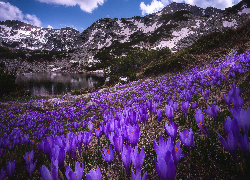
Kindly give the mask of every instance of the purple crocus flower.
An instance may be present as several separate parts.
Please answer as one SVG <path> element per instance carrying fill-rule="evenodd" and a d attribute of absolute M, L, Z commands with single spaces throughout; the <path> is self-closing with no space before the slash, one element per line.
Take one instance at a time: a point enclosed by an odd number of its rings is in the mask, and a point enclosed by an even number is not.
<path fill-rule="evenodd" d="M 140 170 L 143 164 L 145 156 L 144 149 L 145 148 L 142 148 L 140 153 L 139 153 L 136 145 L 135 148 L 133 152 L 132 154 L 131 152 L 131 159 L 136 170 Z"/>
<path fill-rule="evenodd" d="M 26 162 L 26 167 L 28 172 L 30 176 L 30 178 L 36 166 L 36 163 L 37 161 L 33 164 L 34 153 L 33 150 L 29 152 L 25 152 L 25 155 L 23 156 Z"/>
<path fill-rule="evenodd" d="M 3 166 L 0 173 L 0 180 L 4 180 L 4 179 L 6 175 L 6 173 Z"/>
<path fill-rule="evenodd" d="M 104 154 L 102 151 L 100 151 L 103 158 L 110 164 L 112 162 L 114 155 L 114 149 L 113 149 L 111 144 L 110 143 L 108 151 L 103 147 Z"/>
<path fill-rule="evenodd" d="M 162 121 L 162 110 L 160 108 L 157 112 L 157 121 L 158 123 Z"/>
<path fill-rule="evenodd" d="M 211 108 L 208 104 L 207 106 L 207 110 L 204 110 L 206 113 L 214 117 L 215 120 L 217 120 L 217 112 L 219 108 L 218 105 L 215 105 L 216 102 L 212 103 L 212 104 Z"/>
<path fill-rule="evenodd" d="M 98 168 L 98 164 L 97 167 L 96 171 L 92 170 L 90 170 L 90 173 L 86 175 L 87 180 L 102 180 L 101 172 L 99 166 Z"/>
<path fill-rule="evenodd" d="M 137 122 L 137 114 L 135 110 L 134 112 L 133 108 L 130 112 L 130 117 L 129 115 L 130 119 L 130 123 L 132 124 L 136 124 Z"/>
<path fill-rule="evenodd" d="M 160 160 L 161 158 L 165 159 L 167 151 L 168 151 L 172 152 L 173 148 L 173 141 L 171 137 L 169 137 L 167 142 L 165 143 L 161 135 L 159 137 L 159 147 L 157 143 L 153 138 L 153 146 L 155 151 L 157 155 L 157 159 Z"/>
<path fill-rule="evenodd" d="M 76 149 L 76 143 L 75 138 L 71 138 L 73 139 L 67 139 L 66 142 L 66 147 L 67 151 L 69 154 L 73 154 L 73 158 L 74 157 Z"/>
<path fill-rule="evenodd" d="M 190 129 L 190 133 L 188 130 L 184 129 L 183 132 L 179 132 L 179 136 L 181 141 L 188 149 L 192 146 L 195 147 L 194 140 L 193 132 L 191 128 Z"/>
<path fill-rule="evenodd" d="M 240 114 L 239 112 L 239 117 L 237 119 L 240 126 L 246 135 L 248 136 L 248 134 L 250 127 L 250 119 L 249 121 L 250 113 L 250 108 L 249 106 L 246 112 L 244 109 L 241 109 Z"/>
<path fill-rule="evenodd" d="M 173 107 L 173 100 L 171 98 L 168 102 L 168 105 Z"/>
<path fill-rule="evenodd" d="M 198 128 L 199 127 L 201 131 L 209 137 L 209 132 L 207 128 L 204 124 L 204 116 L 202 112 L 202 110 L 198 109 L 196 110 L 195 119 L 198 124 Z"/>
<path fill-rule="evenodd" d="M 80 164 L 77 160 L 75 167 L 75 172 L 73 172 L 71 168 L 67 165 L 66 168 L 66 172 L 65 174 L 68 180 L 81 180 L 83 175 L 84 168 L 84 164 L 82 162 L 82 167 L 80 167 Z"/>
<path fill-rule="evenodd" d="M 179 161 L 182 157 L 184 157 L 183 153 L 182 155 L 181 152 L 182 154 L 182 149 L 180 147 L 180 142 L 178 141 L 175 146 L 175 147 L 172 152 L 173 157 L 175 166 L 177 167 L 177 165 Z"/>
<path fill-rule="evenodd" d="M 237 137 L 239 136 L 240 132 L 240 128 L 238 122 L 236 118 L 232 118 L 234 119 L 232 121 L 230 117 L 227 117 L 227 120 L 225 120 L 224 125 L 225 132 L 225 136 L 229 136 L 228 135 L 232 130 L 233 135 Z"/>
<path fill-rule="evenodd" d="M 87 149 L 88 147 L 88 146 L 93 136 L 92 132 L 91 131 L 87 132 L 85 130 L 83 140 L 83 144 L 84 144 Z"/>
<path fill-rule="evenodd" d="M 135 147 L 137 143 L 139 140 L 142 130 L 142 128 L 140 132 L 139 125 L 140 124 L 135 124 L 137 125 L 130 126 L 129 125 L 127 129 L 128 139 L 132 147 Z"/>
<path fill-rule="evenodd" d="M 231 96 L 229 94 L 227 95 L 224 94 L 223 97 L 225 101 L 229 108 L 230 110 L 231 104 L 231 100 L 232 102 Z"/>
<path fill-rule="evenodd" d="M 152 100 L 150 98 L 146 103 L 146 105 L 148 109 L 150 112 L 151 114 L 152 112 L 152 107 L 153 109 L 152 104 Z"/>
<path fill-rule="evenodd" d="M 93 128 L 93 123 L 91 122 L 88 123 L 89 132 L 91 132 Z"/>
<path fill-rule="evenodd" d="M 26 167 L 26 168 L 30 176 L 31 179 L 33 173 L 36 166 L 37 159 L 35 163 L 33 163 L 33 162 L 29 164 L 27 162 Z"/>
<path fill-rule="evenodd" d="M 172 120 L 174 114 L 174 110 L 172 106 L 168 105 L 165 105 L 165 111 L 167 116 L 169 120 Z"/>
<path fill-rule="evenodd" d="M 224 139 L 218 132 L 219 139 L 224 148 L 229 151 L 234 158 L 237 159 L 238 139 L 239 141 L 240 130 L 237 119 L 235 118 L 234 117 L 232 121 L 230 117 L 227 117 L 227 119 L 224 123 L 225 135 L 226 139 Z"/>
<path fill-rule="evenodd" d="M 58 160 L 53 158 L 52 156 L 51 163 L 51 173 L 52 179 L 58 179 Z"/>
<path fill-rule="evenodd" d="M 185 95 L 186 101 L 190 102 L 192 98 L 192 96 L 188 91 Z"/>
<path fill-rule="evenodd" d="M 110 129 L 110 124 L 108 123 L 104 125 L 103 128 L 104 133 L 107 139 L 109 137 Z"/>
<path fill-rule="evenodd" d="M 109 139 L 111 144 L 114 146 L 114 143 L 113 138 L 115 133 L 113 132 L 112 131 L 109 135 Z"/>
<path fill-rule="evenodd" d="M 4 148 L 0 148 L 0 156 L 3 156 L 5 152 L 5 149 Z"/>
<path fill-rule="evenodd" d="M 219 139 L 224 148 L 230 152 L 235 159 L 237 159 L 237 155 L 238 141 L 238 137 L 233 135 L 232 131 L 231 130 L 228 134 L 227 138 L 226 136 L 226 141 L 218 132 Z"/>
<path fill-rule="evenodd" d="M 98 140 L 99 138 L 102 134 L 103 131 L 101 130 L 103 129 L 101 125 L 99 125 L 98 129 L 93 130 L 95 131 L 96 138 L 97 136 Z"/>
<path fill-rule="evenodd" d="M 191 102 L 191 105 L 192 109 L 195 109 L 197 105 L 197 102 L 193 102 L 195 103 Z"/>
<path fill-rule="evenodd" d="M 58 161 L 58 165 L 60 169 L 61 171 L 62 169 L 64 164 L 65 156 L 66 158 L 66 153 L 65 148 L 61 147 L 59 150 L 57 159 Z"/>
<path fill-rule="evenodd" d="M 166 159 L 162 158 L 158 160 L 158 164 L 157 165 L 156 158 L 154 159 L 155 163 L 156 170 L 159 176 L 162 180 L 174 180 L 175 178 L 175 167 L 172 155 L 170 151 L 169 150 L 166 154 Z"/>
<path fill-rule="evenodd" d="M 141 178 L 141 170 L 139 169 L 140 170 L 136 170 L 136 175 L 135 175 L 133 170 L 131 167 L 131 180 L 142 180 L 147 180 L 147 171 L 145 172 L 142 178 L 142 179 Z"/>
<path fill-rule="evenodd" d="M 49 159 L 50 159 L 50 152 L 53 146 L 53 137 L 49 136 L 49 137 L 43 139 L 44 143 L 44 149 L 43 149 L 45 154 L 46 154 Z"/>
<path fill-rule="evenodd" d="M 139 110 L 140 115 L 145 114 L 147 114 L 147 108 L 141 107 Z"/>
<path fill-rule="evenodd" d="M 158 103 L 153 103 L 152 108 L 153 114 L 155 115 L 156 114 L 156 110 L 158 107 Z"/>
<path fill-rule="evenodd" d="M 189 106 L 189 102 L 187 101 L 182 101 L 181 104 L 182 102 L 181 107 L 185 117 L 186 113 L 187 114 Z"/>
<path fill-rule="evenodd" d="M 10 180 L 13 180 L 14 179 L 15 165 L 15 160 L 12 161 L 7 163 L 6 168 L 7 175 Z"/>
<path fill-rule="evenodd" d="M 42 165 L 41 169 L 40 167 L 41 179 L 44 180 L 58 180 L 58 162 L 57 158 L 55 161 L 54 158 L 52 158 L 51 165 L 51 174 L 50 172 L 45 165 Z"/>
<path fill-rule="evenodd" d="M 209 96 L 210 90 L 206 90 L 204 93 L 202 89 L 202 95 L 207 102 L 207 97 Z"/>
<path fill-rule="evenodd" d="M 177 110 L 178 106 L 178 102 L 174 102 L 173 107 L 175 112 Z"/>
<path fill-rule="evenodd" d="M 147 114 L 142 114 L 139 118 L 139 122 L 143 122 L 144 126 L 145 125 L 148 119 L 149 115 Z"/>
<path fill-rule="evenodd" d="M 177 132 L 177 124 L 171 120 L 169 120 L 169 126 L 166 121 L 165 123 L 165 127 L 164 125 L 165 129 L 165 130 L 169 136 L 171 136 L 174 140 L 176 138 Z"/>
<path fill-rule="evenodd" d="M 119 134 L 115 133 L 114 137 L 113 138 L 114 146 L 117 153 L 120 158 L 120 154 L 121 152 L 123 147 L 124 137 L 123 135 L 119 136 Z"/>
<path fill-rule="evenodd" d="M 26 164 L 30 164 L 33 163 L 34 153 L 33 149 L 32 151 L 26 152 L 25 151 L 25 155 L 23 155 L 24 158 L 26 162 Z"/>
<path fill-rule="evenodd" d="M 150 113 L 151 117 L 151 122 L 152 120 L 152 107 L 153 109 L 152 104 L 152 100 L 150 98 L 146 103 L 146 105 Z"/>
<path fill-rule="evenodd" d="M 233 96 L 232 99 L 232 103 L 233 101 L 235 111 L 237 111 L 238 112 L 244 103 L 244 98 L 241 98 L 243 97 L 236 95 L 238 96 Z"/>
<path fill-rule="evenodd" d="M 247 159 L 249 152 L 249 142 L 248 137 L 245 133 L 244 137 L 244 139 L 240 133 L 239 140 L 239 146 L 244 154 L 245 154 L 245 159 Z"/>
<path fill-rule="evenodd" d="M 122 160 L 124 164 L 126 171 L 127 174 L 129 174 L 129 170 L 131 162 L 131 156 L 132 148 L 126 144 L 127 145 L 123 146 L 123 149 L 121 154 Z"/>
<path fill-rule="evenodd" d="M 27 145 L 29 142 L 28 138 L 29 140 L 29 134 L 24 134 L 22 138 L 21 136 L 22 143 Z"/>
<path fill-rule="evenodd" d="M 86 128 L 87 122 L 83 120 L 82 126 L 84 130 L 85 126 Z"/>

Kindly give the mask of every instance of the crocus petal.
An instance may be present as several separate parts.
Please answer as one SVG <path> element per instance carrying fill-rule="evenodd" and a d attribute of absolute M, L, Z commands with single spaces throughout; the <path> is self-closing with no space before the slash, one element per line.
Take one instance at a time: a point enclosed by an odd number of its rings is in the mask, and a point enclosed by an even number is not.
<path fill-rule="evenodd" d="M 102 180 L 101 172 L 99 167 L 97 165 L 97 167 L 96 171 L 92 170 L 90 170 L 90 173 L 86 175 L 87 180 Z"/>
<path fill-rule="evenodd" d="M 146 171 L 143 176 L 142 179 L 143 180 L 147 180 L 147 171 Z"/>
<path fill-rule="evenodd" d="M 168 162 L 167 171 L 166 175 L 168 180 L 174 180 L 175 178 L 175 166 L 173 160 L 171 160 Z"/>
<path fill-rule="evenodd" d="M 41 177 L 42 175 L 42 180 L 53 180 L 51 176 L 50 172 L 45 165 L 41 165 L 43 166 L 40 168 Z"/>
<path fill-rule="evenodd" d="M 230 149 L 228 144 L 222 136 L 218 133 L 219 139 L 223 147 L 227 150 L 229 150 Z"/>
<path fill-rule="evenodd" d="M 6 170 L 8 177 L 8 178 L 12 180 L 14 178 L 15 166 L 15 160 L 11 161 L 13 162 L 8 162 L 6 166 Z"/>
<path fill-rule="evenodd" d="M 2 167 L 0 174 L 0 179 L 3 180 L 4 180 L 5 176 L 6 176 L 6 172 L 4 171 L 4 167 Z"/>
<path fill-rule="evenodd" d="M 71 170 L 68 174 L 69 179 L 72 180 L 78 180 L 78 178 L 76 174 L 77 173 L 75 173 L 72 171 Z"/>
<path fill-rule="evenodd" d="M 83 175 L 84 168 L 84 164 L 82 162 L 82 167 L 80 167 L 80 164 L 77 160 L 75 168 L 75 172 L 77 177 L 77 180 L 81 180 Z"/>
<path fill-rule="evenodd" d="M 177 165 L 179 161 L 182 157 L 184 157 L 183 153 L 182 155 L 181 152 L 182 154 L 182 149 L 180 147 L 180 142 L 178 141 L 175 146 L 175 147 L 172 152 L 174 153 L 172 153 L 175 165 L 177 168 Z"/>
<path fill-rule="evenodd" d="M 51 165 L 51 175 L 53 179 L 58 179 L 58 160 L 53 158 L 52 156 Z"/>
<path fill-rule="evenodd" d="M 131 160 L 131 150 L 132 148 L 130 146 L 126 145 L 127 146 L 123 146 L 123 150 L 121 156 L 122 156 L 122 160 L 125 167 L 127 173 L 129 173 L 129 171 Z"/>
<path fill-rule="evenodd" d="M 239 136 L 239 147 L 240 147 L 242 151 L 245 155 L 247 158 L 249 151 L 249 143 L 248 136 L 245 134 L 243 139 L 242 135 Z"/>
<path fill-rule="evenodd" d="M 36 164 L 37 160 L 34 164 L 32 163 L 30 164 L 26 164 L 26 168 L 31 178 L 33 171 L 34 173 L 35 166 L 36 168 Z"/>

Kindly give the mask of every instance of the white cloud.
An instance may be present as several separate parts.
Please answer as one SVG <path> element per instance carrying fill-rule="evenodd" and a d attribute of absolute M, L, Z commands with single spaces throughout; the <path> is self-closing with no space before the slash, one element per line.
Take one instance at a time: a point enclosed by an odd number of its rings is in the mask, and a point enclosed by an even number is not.
<path fill-rule="evenodd" d="M 28 19 L 28 23 L 32 24 L 39 27 L 41 26 L 41 21 L 34 15 L 27 14 L 26 13 L 25 18 Z"/>
<path fill-rule="evenodd" d="M 0 21 L 9 20 L 17 20 L 38 26 L 40 27 L 41 25 L 41 21 L 34 15 L 27 14 L 23 14 L 21 10 L 17 7 L 12 5 L 8 2 L 6 3 L 2 1 L 0 1 Z"/>
<path fill-rule="evenodd" d="M 161 3 L 165 6 L 171 3 L 170 2 L 169 0 L 168 0 L 161 0 Z"/>
<path fill-rule="evenodd" d="M 89 13 L 93 13 L 91 12 L 99 6 L 97 5 L 103 5 L 105 0 L 39 0 L 37 1 L 48 3 L 48 4 L 50 3 L 69 6 L 74 6 L 79 5 L 81 9 L 82 10 Z"/>
<path fill-rule="evenodd" d="M 232 6 L 240 2 L 242 0 L 212 0 L 208 1 L 204 0 L 185 0 L 186 3 L 191 5 L 195 5 L 202 8 L 213 7 L 224 10 L 224 9 Z"/>
<path fill-rule="evenodd" d="M 47 28 L 49 28 L 53 29 L 54 28 L 50 25 L 49 24 Z"/>
<path fill-rule="evenodd" d="M 192 5 L 196 5 L 198 7 L 205 9 L 208 7 L 213 7 L 224 10 L 224 9 L 232 6 L 240 2 L 241 0 L 202 0 L 157 0 L 152 0 L 151 4 L 149 5 L 145 5 L 144 1 L 140 3 L 140 10 L 142 10 L 142 15 L 153 13 L 159 11 L 163 8 L 169 4 L 170 4 L 173 2 L 180 3 L 184 3 Z"/>
<path fill-rule="evenodd" d="M 145 5 L 145 3 L 143 2 L 140 3 L 140 8 L 142 11 L 142 15 L 148 14 L 156 12 L 160 10 L 164 7 L 163 3 L 159 2 L 161 1 L 153 0 L 150 5 Z"/>

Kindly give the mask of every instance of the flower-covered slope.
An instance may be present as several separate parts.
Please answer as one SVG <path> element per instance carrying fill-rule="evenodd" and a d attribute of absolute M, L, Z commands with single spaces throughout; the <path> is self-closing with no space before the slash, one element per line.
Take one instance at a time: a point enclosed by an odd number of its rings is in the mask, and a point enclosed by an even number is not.
<path fill-rule="evenodd" d="M 58 177 L 67 177 L 67 179 L 117 179 L 117 177 L 125 179 L 178 179 L 182 178 L 195 179 L 199 178 L 206 179 L 219 178 L 223 179 L 244 177 L 249 177 L 249 152 L 249 134 L 250 122 L 248 118 L 250 112 L 250 108 L 246 107 L 247 91 L 245 82 L 249 82 L 249 70 L 250 56 L 249 51 L 245 54 L 237 55 L 224 59 L 220 58 L 213 64 L 207 64 L 206 68 L 197 67 L 191 70 L 166 76 L 144 79 L 120 86 L 110 87 L 105 90 L 91 93 L 92 106 L 86 106 L 87 100 L 80 100 L 73 106 L 63 106 L 56 102 L 50 103 L 50 107 L 43 107 L 43 112 L 35 111 L 30 108 L 31 101 L 25 102 L 26 106 L 22 109 L 15 106 L 15 102 L 7 102 L 13 106 L 8 108 L 1 107 L 0 112 L 0 153 L 1 157 L 0 164 L 0 179 L 4 179 L 7 175 L 9 179 L 16 179 L 32 177 L 46 179 L 58 179 Z M 38 100 L 42 107 L 48 100 Z M 229 66 L 228 72 L 222 70 Z"/>

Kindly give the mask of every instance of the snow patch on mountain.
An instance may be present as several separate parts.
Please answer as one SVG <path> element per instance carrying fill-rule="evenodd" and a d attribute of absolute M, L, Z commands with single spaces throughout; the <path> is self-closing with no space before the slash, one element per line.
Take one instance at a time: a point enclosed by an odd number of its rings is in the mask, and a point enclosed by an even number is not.
<path fill-rule="evenodd" d="M 162 41 L 155 47 L 151 49 L 155 49 L 155 51 L 157 47 L 161 49 L 161 48 L 166 47 L 168 47 L 170 50 L 175 47 L 177 42 L 181 39 L 188 36 L 189 34 L 193 34 L 194 32 L 195 31 L 191 31 L 189 28 L 185 27 L 187 28 L 183 28 L 179 31 L 175 31 L 171 34 L 176 37 L 174 37 L 171 39 L 167 41 Z"/>
<path fill-rule="evenodd" d="M 232 27 L 236 25 L 237 25 L 237 23 L 235 19 L 231 22 L 227 21 L 223 21 L 223 26 L 226 27 Z"/>
<path fill-rule="evenodd" d="M 241 11 L 237 13 L 240 15 L 243 13 L 249 14 L 250 12 L 250 8 L 245 8 Z"/>

